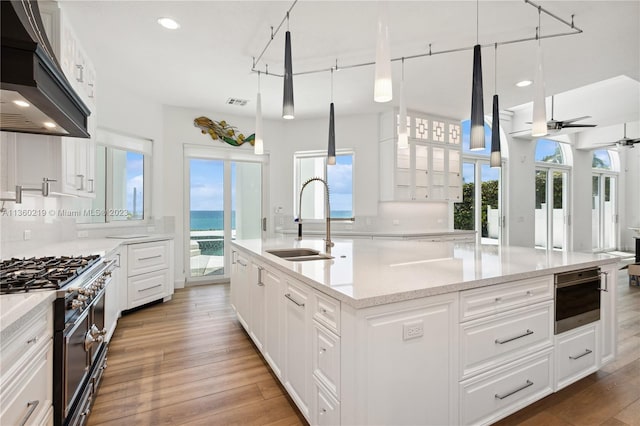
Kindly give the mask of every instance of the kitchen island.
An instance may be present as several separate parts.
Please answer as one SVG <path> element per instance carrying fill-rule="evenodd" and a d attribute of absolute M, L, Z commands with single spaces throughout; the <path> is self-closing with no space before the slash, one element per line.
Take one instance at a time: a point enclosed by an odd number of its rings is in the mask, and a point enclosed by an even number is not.
<path fill-rule="evenodd" d="M 471 243 L 356 240 L 336 240 L 329 259 L 290 261 L 268 252 L 301 247 L 324 252 L 324 241 L 281 239 L 234 241 L 231 280 L 232 304 L 241 323 L 305 417 L 313 424 L 489 424 L 599 369 L 615 358 L 615 303 L 616 257 L 598 254 L 570 253 L 523 248 L 475 245 Z M 602 275 L 600 319 L 555 335 L 554 274 L 599 266 Z"/>

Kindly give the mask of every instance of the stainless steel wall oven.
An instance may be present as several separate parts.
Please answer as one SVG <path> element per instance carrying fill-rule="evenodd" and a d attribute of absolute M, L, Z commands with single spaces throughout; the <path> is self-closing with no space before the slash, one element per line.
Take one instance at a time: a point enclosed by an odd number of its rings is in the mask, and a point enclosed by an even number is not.
<path fill-rule="evenodd" d="M 572 271 L 555 275 L 555 334 L 559 334 L 588 323 L 598 321 L 600 317 L 601 291 L 608 291 L 607 272 L 601 272 L 599 268 L 590 268 L 576 271 Z M 604 276 L 604 288 L 601 283 Z"/>

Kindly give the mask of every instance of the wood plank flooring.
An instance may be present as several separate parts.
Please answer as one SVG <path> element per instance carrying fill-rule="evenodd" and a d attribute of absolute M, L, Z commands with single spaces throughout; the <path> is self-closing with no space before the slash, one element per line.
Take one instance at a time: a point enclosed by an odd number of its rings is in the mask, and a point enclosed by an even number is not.
<path fill-rule="evenodd" d="M 192 287 L 178 290 L 170 302 L 151 306 L 122 317 L 110 344 L 107 369 L 88 422 L 90 426 L 99 425 L 300 425 L 306 422 L 260 355 L 236 319 L 229 303 L 229 284 Z M 500 421 L 498 425 L 575 425 L 640 425 L 640 288 L 629 287 L 626 275 L 620 271 L 618 290 L 619 353 L 616 361 L 582 380 Z"/>

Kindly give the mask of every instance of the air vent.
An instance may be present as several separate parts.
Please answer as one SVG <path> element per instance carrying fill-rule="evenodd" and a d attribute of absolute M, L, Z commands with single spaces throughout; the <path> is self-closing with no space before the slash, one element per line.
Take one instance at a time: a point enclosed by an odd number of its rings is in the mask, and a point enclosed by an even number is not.
<path fill-rule="evenodd" d="M 249 101 L 245 99 L 233 98 L 228 98 L 226 102 L 227 104 L 232 105 L 241 106 L 245 106 L 248 102 Z"/>

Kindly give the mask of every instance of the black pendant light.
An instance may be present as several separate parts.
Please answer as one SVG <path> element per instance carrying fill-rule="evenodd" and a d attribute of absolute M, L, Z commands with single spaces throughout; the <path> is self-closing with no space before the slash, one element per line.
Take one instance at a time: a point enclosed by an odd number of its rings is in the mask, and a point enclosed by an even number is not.
<path fill-rule="evenodd" d="M 478 42 L 478 22 L 477 25 L 477 43 L 474 47 L 473 68 L 471 111 L 470 150 L 480 150 L 485 149 L 484 118 L 483 93 L 482 80 L 481 50 L 481 46 Z M 477 7 L 477 21 L 478 19 L 478 5 Z"/>
<path fill-rule="evenodd" d="M 334 114 L 333 91 L 333 67 L 331 70 L 331 101 L 330 106 L 329 129 L 328 140 L 327 165 L 336 165 L 335 140 L 335 131 Z"/>
<path fill-rule="evenodd" d="M 495 50 L 494 85 L 493 107 L 492 124 L 492 135 L 491 144 L 490 167 L 501 167 L 501 148 L 500 135 L 499 112 L 497 88 L 497 43 L 495 43 Z"/>
<path fill-rule="evenodd" d="M 294 119 L 294 106 L 293 83 L 292 61 L 291 56 L 291 37 L 288 29 L 289 15 L 287 12 L 287 30 L 285 34 L 285 50 L 284 65 L 285 65 L 284 76 L 283 111 L 283 119 Z"/>

